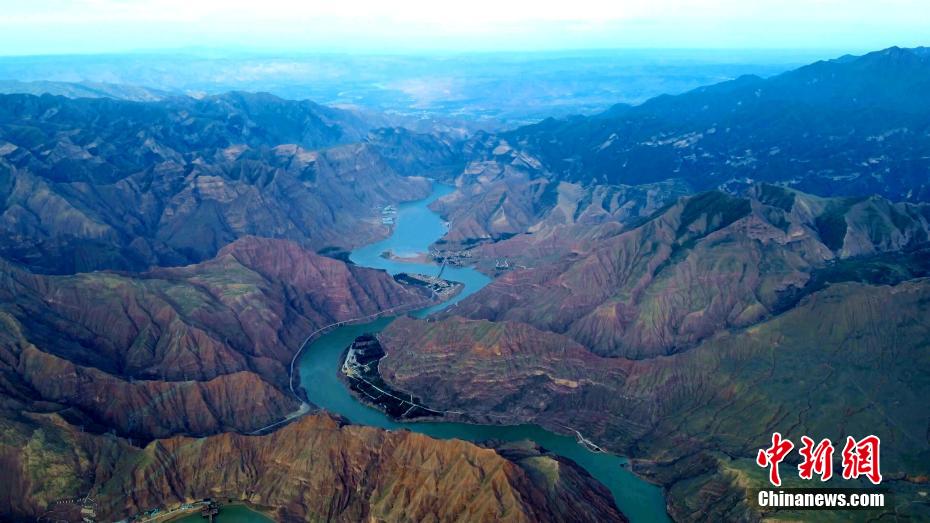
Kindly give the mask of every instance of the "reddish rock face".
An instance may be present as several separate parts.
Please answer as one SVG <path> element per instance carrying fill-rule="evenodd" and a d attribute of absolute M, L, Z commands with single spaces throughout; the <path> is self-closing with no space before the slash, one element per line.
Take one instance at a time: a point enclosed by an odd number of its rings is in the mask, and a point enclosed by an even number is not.
<path fill-rule="evenodd" d="M 477 319 L 521 321 L 540 329 L 566 335 L 599 355 L 642 359 L 684 351 L 722 330 L 749 326 L 784 310 L 804 294 L 813 276 L 827 265 L 862 256 L 872 256 L 919 245 L 930 236 L 930 208 L 924 205 L 893 204 L 883 199 L 824 199 L 769 186 L 757 186 L 744 198 L 712 192 L 682 199 L 638 227 L 604 237 L 575 241 L 575 250 L 535 269 L 510 271 L 448 313 Z M 572 236 L 572 227 L 553 234 Z"/>
<path fill-rule="evenodd" d="M 324 325 L 369 315 L 387 309 L 419 305 L 428 299 L 421 291 L 401 285 L 385 272 L 350 266 L 338 260 L 319 256 L 287 241 L 247 237 L 226 247 L 213 260 L 187 267 L 155 270 L 140 275 L 97 273 L 72 276 L 36 276 L 8 265 L 0 288 L 1 308 L 10 327 L 0 341 L 11 376 L 30 391 L 19 390 L 22 402 L 50 401 L 75 409 L 86 424 L 141 439 L 182 434 L 209 434 L 227 430 L 252 431 L 279 419 L 299 406 L 289 389 L 288 371 L 291 359 L 306 336 Z"/>
<path fill-rule="evenodd" d="M 624 521 L 607 490 L 574 465 L 530 446 L 513 445 L 495 450 L 458 440 L 441 441 L 405 431 L 389 432 L 369 427 L 345 426 L 327 416 L 307 416 L 269 435 L 253 436 L 226 433 L 198 439 L 183 437 L 155 440 L 143 448 L 131 447 L 123 439 L 82 433 L 56 415 L 33 415 L 20 422 L 3 421 L 5 438 L 0 445 L 0 461 L 9 468 L 0 483 L 9 496 L 0 496 L 0 511 L 20 517 L 36 517 L 46 512 L 46 505 L 60 499 L 93 495 L 99 519 L 116 520 L 156 507 L 172 507 L 206 497 L 247 502 L 270 510 L 275 519 L 290 521 L 324 520 L 333 521 L 395 520 L 474 521 Z"/>
<path fill-rule="evenodd" d="M 27 518 L 39 517 L 51 507 L 64 515 L 56 500 L 93 495 L 99 518 L 117 520 L 150 508 L 170 506 L 206 497 L 240 500 L 272 509 L 276 517 L 289 520 L 402 520 L 535 521 L 548 518 L 583 521 L 623 520 L 606 489 L 574 465 L 532 447 L 510 446 L 496 451 L 461 441 L 439 441 L 416 434 L 342 425 L 326 416 L 307 416 L 263 437 L 222 431 L 246 432 L 280 419 L 298 406 L 288 389 L 287 365 L 303 338 L 315 328 L 393 308 L 421 305 L 430 298 L 415 288 L 400 285 L 389 275 L 316 255 L 286 241 L 245 238 L 223 249 L 213 260 L 189 267 L 156 270 L 138 275 L 100 273 L 53 277 L 37 276 L 7 264 L 0 280 L 0 349 L 2 374 L 0 460 L 8 470 L 1 480 L 0 513 Z M 214 435 L 204 438 L 168 437 L 177 434 Z"/>
<path fill-rule="evenodd" d="M 307 417 L 273 434 L 259 438 L 226 434 L 209 438 L 202 443 L 181 437 L 154 443 L 143 451 L 156 462 L 172 468 L 172 472 L 186 478 L 184 486 L 152 489 L 150 484 L 121 483 L 127 494 L 135 488 L 145 493 L 175 493 L 168 496 L 193 497 L 198 493 L 216 489 L 217 497 L 240 498 L 245 492 L 255 504 L 277 507 L 282 519 L 359 521 L 364 520 L 404 520 L 533 521 L 548 517 L 596 521 L 621 520 L 607 491 L 573 466 L 531 448 L 507 450 L 515 458 L 509 461 L 498 452 L 458 440 L 441 441 L 409 432 L 392 433 L 368 427 L 340 426 L 328 417 Z M 143 465 L 128 476 L 164 483 L 174 477 Z M 551 466 L 550 484 L 542 481 L 538 474 L 545 474 Z M 166 499 L 149 499 L 149 504 L 165 504 Z M 243 456 L 243 462 L 231 461 L 228 456 Z"/>
<path fill-rule="evenodd" d="M 635 228 L 603 237 L 577 239 L 575 252 L 534 268 L 513 270 L 431 321 L 399 319 L 379 335 L 386 354 L 378 367 L 388 386 L 426 400 L 426 407 L 464 413 L 463 418 L 481 422 L 534 422 L 557 431 L 577 426 L 597 443 L 634 458 L 634 469 L 669 488 L 670 513 L 678 519 L 754 519 L 760 517 L 746 505 L 743 489 L 766 481 L 752 459 L 778 429 L 798 438 L 808 432 L 842 442 L 846 432 L 867 434 L 879 430 L 897 442 L 923 430 L 922 402 L 930 366 L 924 346 L 930 332 L 927 307 L 930 290 L 926 246 L 930 213 L 926 205 L 893 204 L 880 198 L 828 199 L 760 184 L 740 198 L 716 192 L 685 198 Z M 926 476 L 925 444 L 912 439 L 889 454 L 887 465 L 899 477 Z M 915 487 L 901 484 L 896 491 L 906 500 L 919 499 Z"/>
<path fill-rule="evenodd" d="M 312 253 L 290 242 L 249 237 L 225 247 L 215 258 L 201 264 L 137 274 L 97 273 L 72 276 L 37 276 L 6 263 L 0 281 L 0 367 L 3 379 L 0 400 L 0 460 L 9 470 L 0 483 L 7 496 L 0 496 L 0 513 L 35 519 L 54 506 L 57 514 L 77 514 L 54 502 L 91 494 L 97 501 L 98 517 L 115 520 L 155 507 L 164 507 L 206 497 L 240 500 L 270 508 L 278 518 L 289 520 L 405 520 L 536 521 L 548 518 L 583 521 L 622 521 L 609 492 L 575 465 L 531 447 L 517 445 L 494 450 L 459 441 L 439 441 L 416 434 L 346 426 L 326 416 L 306 416 L 270 434 L 250 437 L 242 434 L 279 420 L 299 406 L 288 388 L 287 368 L 302 340 L 316 328 L 390 309 L 422 306 L 432 298 L 419 288 L 401 285 L 385 272 L 356 267 Z M 204 438 L 170 437 L 177 434 L 210 435 Z"/>

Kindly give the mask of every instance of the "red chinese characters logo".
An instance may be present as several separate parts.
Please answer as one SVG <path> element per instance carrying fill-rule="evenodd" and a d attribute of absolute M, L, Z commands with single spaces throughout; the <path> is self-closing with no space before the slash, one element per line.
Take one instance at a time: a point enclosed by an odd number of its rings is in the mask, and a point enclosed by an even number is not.
<path fill-rule="evenodd" d="M 803 458 L 802 463 L 798 465 L 799 475 L 802 479 L 812 480 L 814 472 L 820 476 L 821 481 L 827 481 L 832 477 L 833 471 L 833 464 L 832 460 L 833 456 L 834 448 L 830 440 L 824 439 L 814 448 L 814 440 L 806 436 L 802 436 L 802 446 L 799 451 Z"/>
<path fill-rule="evenodd" d="M 841 454 L 842 462 L 842 478 L 847 479 L 856 479 L 863 476 L 878 486 L 882 480 L 879 461 L 880 447 L 880 439 L 876 436 L 870 435 L 858 440 L 848 436 Z M 816 473 L 822 481 L 827 481 L 833 477 L 833 459 L 835 448 L 831 441 L 825 438 L 815 445 L 815 441 L 807 436 L 801 436 L 802 445 L 799 450 L 802 459 L 797 468 L 800 479 L 811 480 Z M 794 448 L 794 443 L 775 431 L 772 436 L 772 443 L 770 447 L 758 451 L 756 462 L 760 467 L 769 468 L 769 479 L 773 486 L 781 486 L 781 479 L 778 466 Z"/>
<path fill-rule="evenodd" d="M 880 441 L 877 436 L 871 435 L 857 441 L 853 437 L 848 437 L 842 453 L 843 479 L 855 479 L 861 475 L 866 477 L 874 484 L 879 484 L 882 479 L 879 463 L 879 455 Z"/>
<path fill-rule="evenodd" d="M 779 471 L 779 464 L 795 446 L 790 440 L 783 439 L 780 433 L 774 432 L 772 438 L 772 446 L 767 449 L 760 449 L 757 456 L 756 462 L 761 467 L 770 467 L 769 475 L 771 483 L 776 486 L 781 486 L 781 481 Z"/>

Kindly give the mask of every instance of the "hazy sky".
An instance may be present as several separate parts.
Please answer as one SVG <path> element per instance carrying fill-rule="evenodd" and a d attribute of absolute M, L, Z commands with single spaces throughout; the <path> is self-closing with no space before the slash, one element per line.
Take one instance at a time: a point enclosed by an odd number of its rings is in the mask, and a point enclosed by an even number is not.
<path fill-rule="evenodd" d="M 810 48 L 852 51 L 897 46 L 930 45 L 930 7 L 927 0 L 569 0 L 554 1 L 494 0 L 304 0 L 296 1 L 274 0 L 0 0 L 0 55 L 107 52 L 192 47 L 238 48 L 278 51 L 357 51 L 366 52 L 536 50 L 595 48 Z"/>

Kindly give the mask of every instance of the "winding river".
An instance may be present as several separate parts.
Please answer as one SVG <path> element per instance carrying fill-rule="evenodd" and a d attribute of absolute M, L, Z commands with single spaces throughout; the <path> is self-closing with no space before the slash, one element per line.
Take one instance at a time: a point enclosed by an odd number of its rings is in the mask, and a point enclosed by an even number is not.
<path fill-rule="evenodd" d="M 574 437 L 555 434 L 534 425 L 500 426 L 441 422 L 396 422 L 381 412 L 358 401 L 337 377 L 343 352 L 358 335 L 382 331 L 393 319 L 383 318 L 369 323 L 339 327 L 310 343 L 304 350 L 299 362 L 300 380 L 311 402 L 327 410 L 344 416 L 354 423 L 389 429 L 406 429 L 442 439 L 455 438 L 477 442 L 492 439 L 507 441 L 530 440 L 551 451 L 574 460 L 610 489 L 620 510 L 633 522 L 668 522 L 662 489 L 638 478 L 622 466 L 627 462 L 623 457 L 589 452 L 577 443 Z M 389 251 L 400 257 L 410 257 L 427 251 L 429 245 L 445 233 L 446 227 L 438 215 L 428 209 L 429 203 L 455 190 L 450 186 L 435 184 L 433 192 L 429 198 L 399 205 L 394 230 L 389 238 L 357 249 L 349 257 L 356 265 L 382 269 L 394 274 L 401 272 L 436 274 L 439 268 L 434 264 L 400 262 L 382 257 L 382 252 Z M 415 312 L 415 316 L 421 317 L 451 306 L 488 284 L 491 279 L 474 269 L 447 266 L 442 276 L 446 279 L 463 283 L 465 288 L 452 300 Z"/>

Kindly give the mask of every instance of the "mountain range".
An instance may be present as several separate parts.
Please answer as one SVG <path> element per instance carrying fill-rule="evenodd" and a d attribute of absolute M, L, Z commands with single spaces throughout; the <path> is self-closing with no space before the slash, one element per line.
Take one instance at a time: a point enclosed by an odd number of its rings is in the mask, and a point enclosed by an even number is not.
<path fill-rule="evenodd" d="M 454 180 L 460 191 L 435 205 L 436 209 L 454 218 L 448 240 L 458 249 L 541 228 L 539 223 L 556 211 L 561 221 L 577 219 L 585 210 L 577 207 L 566 217 L 561 194 L 584 204 L 600 199 L 596 192 L 625 193 L 629 187 L 651 187 L 653 200 L 667 203 L 675 196 L 712 189 L 739 191 L 761 181 L 819 196 L 882 196 L 894 201 L 922 202 L 930 200 L 928 180 L 930 140 L 930 108 L 922 94 L 930 85 L 930 55 L 925 48 L 908 49 L 892 48 L 860 56 L 819 62 L 768 78 L 747 76 L 672 96 L 659 96 L 636 106 L 619 105 L 599 114 L 547 120 L 497 134 L 479 133 L 463 146 L 465 168 Z M 620 219 L 643 218 L 643 214 L 622 213 Z M 607 201 L 603 210 L 612 213 Z"/>
<path fill-rule="evenodd" d="M 0 94 L 0 256 L 46 273 L 70 273 L 106 269 L 143 270 L 149 267 L 195 263 L 212 257 L 222 246 L 246 234 L 290 239 L 314 249 L 353 247 L 387 234 L 380 221 L 380 207 L 428 195 L 429 184 L 425 179 L 401 175 L 395 169 L 409 169 L 408 160 L 387 146 L 416 142 L 416 137 L 405 133 L 391 139 L 382 133 L 372 138 L 384 144 L 385 156 L 378 153 L 378 146 L 364 140 L 371 129 L 352 113 L 323 107 L 309 102 L 291 102 L 267 95 L 235 93 L 202 100 L 175 98 L 155 103 Z M 448 152 L 439 149 L 436 162 L 450 161 Z M 422 155 L 418 162 L 430 162 L 430 157 Z"/>
<path fill-rule="evenodd" d="M 382 377 L 393 389 L 429 400 L 429 409 L 461 413 L 461 420 L 483 423 L 537 423 L 556 431 L 581 426 L 597 444 L 634 458 L 634 470 L 667 488 L 670 514 L 677 520 L 758 520 L 762 515 L 749 507 L 743 490 L 766 482 L 754 459 L 776 430 L 796 440 L 808 433 L 842 442 L 844 434 L 881 433 L 884 441 L 882 470 L 897 498 L 895 510 L 918 502 L 930 474 L 922 402 L 927 393 L 930 277 L 927 206 L 888 202 L 882 198 L 825 199 L 761 184 L 741 198 L 714 191 L 683 198 L 636 227 L 611 237 L 592 241 L 587 252 L 576 251 L 540 267 L 512 270 L 436 318 L 397 320 L 379 336 L 386 355 L 378 365 Z M 907 513 L 927 515 L 916 506 Z"/>
<path fill-rule="evenodd" d="M 433 205 L 453 221 L 449 233 L 436 247 L 461 254 L 497 279 L 437 318 L 398 320 L 382 333 L 381 377 L 395 390 L 429 400 L 428 407 L 482 423 L 537 423 L 556 431 L 582 426 L 593 442 L 632 457 L 635 471 L 665 486 L 674 520 L 818 519 L 809 513 L 760 511 L 748 504 L 744 489 L 767 484 L 753 458 L 777 429 L 795 440 L 806 433 L 841 441 L 846 434 L 880 433 L 897 448 L 883 454 L 886 484 L 898 498 L 891 512 L 925 518 L 928 444 L 920 398 L 926 394 L 928 241 L 926 100 L 921 96 L 930 71 L 926 49 L 893 49 L 815 64 L 768 79 L 746 78 L 591 116 L 554 120 L 496 135 L 479 136 L 467 147 L 472 156 L 455 182 L 458 190 Z M 732 133 L 715 143 L 735 151 L 775 151 L 747 163 L 710 149 L 727 125 Z"/>
<path fill-rule="evenodd" d="M 438 300 L 428 289 L 348 261 L 347 251 L 386 237 L 393 230 L 387 207 L 425 198 L 436 180 L 456 189 L 430 205 L 450 226 L 430 253 L 438 262 L 471 264 L 494 279 L 486 287 L 430 318 L 399 317 L 377 336 L 385 355 L 376 368 L 384 383 L 459 421 L 500 424 L 534 423 L 561 434 L 581 426 L 590 442 L 630 458 L 634 474 L 664 487 L 669 515 L 676 521 L 828 518 L 830 513 L 766 512 L 748 504 L 744 490 L 767 484 L 753 458 L 777 430 L 792 438 L 880 434 L 883 472 L 895 506 L 860 518 L 926 518 L 930 455 L 925 400 L 930 391 L 930 123 L 930 50 L 892 48 L 860 56 L 843 56 L 765 78 L 750 76 L 584 116 L 553 118 L 508 130 L 471 132 L 429 122 L 404 129 L 391 117 L 245 91 L 194 98 L 151 90 L 84 98 L 26 94 L 0 94 L 0 461 L 9 472 L 0 479 L 0 519 L 78 519 L 76 499 L 95 497 L 99 516 L 109 521 L 207 496 L 245 502 L 281 520 L 624 521 L 609 490 L 578 465 L 531 443 L 471 443 L 353 425 L 314 406 L 292 374 L 293 361 L 310 334 L 332 325 L 421 308 Z"/>
<path fill-rule="evenodd" d="M 697 191 L 744 180 L 775 182 L 810 193 L 827 196 L 877 194 L 897 200 L 924 201 L 930 199 L 930 187 L 927 183 L 930 105 L 922 94 L 930 87 L 930 53 L 927 48 L 906 49 L 892 48 L 858 57 L 849 56 L 816 63 L 768 78 L 747 76 L 673 96 L 661 96 L 636 106 L 619 105 L 597 115 L 560 120 L 550 119 L 500 135 L 503 141 L 534 156 L 547 171 L 564 180 L 614 184 L 640 184 L 675 178 L 686 180 Z"/>
<path fill-rule="evenodd" d="M 382 271 L 356 267 L 312 253 L 289 241 L 244 237 L 223 248 L 215 258 L 196 265 L 137 273 L 98 272 L 63 276 L 34 275 L 4 261 L 0 292 L 0 357 L 1 460 L 8 468 L 0 511 L 17 521 L 39 516 L 77 518 L 75 505 L 56 502 L 86 495 L 95 497 L 98 517 L 115 520 L 155 507 L 210 495 L 237 499 L 272 508 L 278 518 L 352 521 L 362 518 L 475 518 L 479 520 L 533 521 L 552 513 L 566 519 L 622 520 L 609 494 L 582 470 L 534 447 L 481 448 L 467 442 L 441 442 L 422 436 L 347 425 L 326 415 L 309 416 L 267 436 L 245 435 L 279 422 L 302 406 L 290 389 L 288 365 L 307 333 L 336 322 L 350 320 L 386 310 L 421 307 L 435 299 L 419 287 L 405 287 Z"/>

